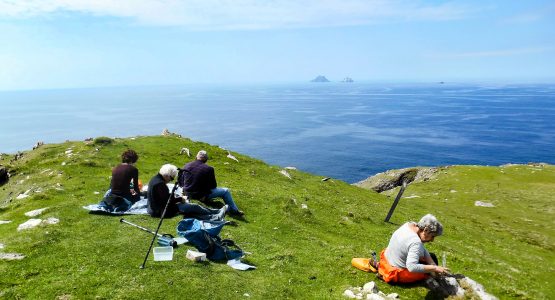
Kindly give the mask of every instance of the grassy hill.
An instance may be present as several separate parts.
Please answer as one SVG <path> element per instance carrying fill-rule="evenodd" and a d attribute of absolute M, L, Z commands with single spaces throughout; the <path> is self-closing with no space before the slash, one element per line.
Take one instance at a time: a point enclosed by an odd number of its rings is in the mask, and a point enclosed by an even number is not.
<path fill-rule="evenodd" d="M 403 300 L 429 297 L 427 289 L 417 286 L 391 286 L 377 280 L 375 275 L 358 271 L 350 266 L 351 257 L 366 257 L 386 246 L 392 232 L 402 223 L 433 212 L 444 225 L 446 234 L 426 247 L 434 253 L 446 253 L 448 266 L 456 273 L 463 273 L 484 285 L 486 291 L 501 298 L 555 299 L 554 203 L 555 197 L 555 167 L 548 165 L 519 165 L 503 167 L 455 166 L 442 169 L 433 180 L 409 185 L 390 223 L 382 222 L 397 191 L 379 194 L 333 179 L 323 182 L 321 177 L 290 169 L 292 180 L 279 173 L 282 168 L 236 153 L 239 162 L 227 159 L 227 151 L 215 146 L 173 136 L 119 138 L 108 144 L 73 142 L 46 145 L 25 153 L 21 159 L 13 161 L 14 155 L 1 155 L 0 165 L 8 166 L 13 174 L 9 182 L 0 187 L 0 219 L 13 222 L 0 225 L 0 252 L 21 253 L 26 258 L 12 261 L 0 260 L 0 298 L 15 299 L 343 299 L 342 292 L 350 286 L 360 286 L 369 281 L 376 281 L 379 289 L 386 293 L 397 292 Z M 128 147 L 136 150 L 140 157 L 137 165 L 141 180 L 146 183 L 165 162 L 180 166 L 192 159 L 180 153 L 182 146 L 194 153 L 205 148 L 211 156 L 210 164 L 215 167 L 219 185 L 231 188 L 234 198 L 247 217 L 236 226 L 225 226 L 221 237 L 232 239 L 246 251 L 251 252 L 244 261 L 256 265 L 258 270 L 241 272 L 219 263 L 193 263 L 185 258 L 185 252 L 192 246 L 184 245 L 177 248 L 172 262 L 154 262 L 151 257 L 144 270 L 139 269 L 152 236 L 137 229 L 119 223 L 119 217 L 88 214 L 81 206 L 98 202 L 108 186 L 112 168 L 119 163 L 120 154 Z M 49 207 L 39 218 L 58 218 L 60 223 L 17 232 L 18 225 L 28 220 L 24 212 Z M 129 221 L 154 229 L 159 220 L 145 216 L 125 216 Z M 161 232 L 174 234 L 179 217 L 163 221 Z M 478 200 L 494 204 L 491 208 L 474 206 Z M 29 197 L 16 199 L 26 191 Z"/>

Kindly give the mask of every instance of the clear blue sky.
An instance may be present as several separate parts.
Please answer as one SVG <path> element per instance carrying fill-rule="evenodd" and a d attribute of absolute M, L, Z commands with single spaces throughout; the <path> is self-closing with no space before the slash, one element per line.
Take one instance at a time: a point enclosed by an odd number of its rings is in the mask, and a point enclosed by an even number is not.
<path fill-rule="evenodd" d="M 239 82 L 246 83 L 271 82 L 305 82 L 321 74 L 336 82 L 347 75 L 359 81 L 454 81 L 555 82 L 555 1 L 539 0 L 420 1 L 415 0 L 382 1 L 360 0 L 286 0 L 282 1 L 244 0 L 229 1 L 221 0 L 70 0 L 0 0 L 0 90 L 136 85 Z"/>

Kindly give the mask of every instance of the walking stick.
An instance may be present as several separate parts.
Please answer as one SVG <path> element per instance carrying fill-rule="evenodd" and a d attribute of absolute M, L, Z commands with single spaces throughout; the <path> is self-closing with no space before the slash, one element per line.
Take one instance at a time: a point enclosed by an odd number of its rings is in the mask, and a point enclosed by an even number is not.
<path fill-rule="evenodd" d="M 405 180 L 404 179 L 401 187 L 390 209 L 384 221 L 385 222 L 389 222 L 390 219 L 401 197 L 407 185 L 407 181 Z"/>
<path fill-rule="evenodd" d="M 144 269 L 147 260 L 150 253 L 155 240 L 157 236 L 162 223 L 168 207 L 173 197 L 178 185 L 178 182 L 176 181 L 165 206 L 163 211 L 158 225 L 152 239 L 149 247 L 142 264 L 139 268 Z M 180 177 L 178 173 L 177 179 L 181 178 Z M 178 172 L 181 173 L 181 170 Z"/>

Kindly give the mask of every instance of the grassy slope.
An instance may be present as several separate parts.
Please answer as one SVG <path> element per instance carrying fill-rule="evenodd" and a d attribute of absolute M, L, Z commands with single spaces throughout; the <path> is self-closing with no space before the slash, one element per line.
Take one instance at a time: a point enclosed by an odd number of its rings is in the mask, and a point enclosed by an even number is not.
<path fill-rule="evenodd" d="M 234 153 L 240 163 L 226 159 L 227 152 L 217 147 L 175 137 L 139 137 L 135 139 L 118 139 L 113 145 L 97 146 L 76 142 L 44 146 L 25 154 L 23 159 L 12 164 L 18 174 L 0 189 L 0 220 L 12 220 L 12 223 L 0 225 L 0 243 L 7 245 L 3 251 L 23 253 L 27 257 L 20 261 L 0 261 L 0 298 L 52 299 L 61 296 L 78 299 L 158 298 L 166 294 L 173 298 L 217 299 L 230 298 L 244 299 L 245 292 L 255 299 L 295 298 L 302 299 L 342 298 L 343 289 L 377 279 L 374 275 L 355 270 L 350 265 L 350 258 L 365 256 L 386 246 L 391 233 L 404 221 L 417 219 L 427 212 L 435 213 L 444 224 L 446 234 L 427 247 L 435 253 L 446 252 L 449 267 L 482 283 L 487 291 L 502 298 L 554 298 L 554 255 L 553 202 L 555 193 L 555 167 L 542 168 L 519 166 L 505 168 L 460 166 L 448 168 L 433 181 L 410 185 L 405 193 L 422 197 L 402 200 L 392 219 L 395 224 L 382 223 L 395 192 L 389 197 L 351 186 L 338 180 L 321 181 L 320 177 L 292 170 L 293 181 L 278 173 L 280 168 Z M 245 260 L 259 267 L 256 271 L 240 272 L 218 263 L 196 264 L 185 259 L 186 246 L 179 246 L 172 262 L 148 262 L 146 270 L 139 269 L 150 241 L 149 234 L 118 222 L 120 218 L 88 214 L 81 206 L 98 202 L 100 197 L 94 191 L 103 192 L 109 184 L 110 169 L 118 163 L 120 153 L 129 147 L 141 155 L 137 167 L 145 184 L 164 162 L 180 166 L 190 159 L 177 153 L 186 146 L 194 153 L 202 148 L 208 150 L 220 185 L 230 187 L 237 203 L 246 213 L 246 222 L 239 221 L 239 226 L 223 228 L 222 236 L 234 239 L 245 250 L 254 253 Z M 59 224 L 17 232 L 17 225 L 27 220 L 23 213 L 41 207 L 51 207 L 38 218 L 55 217 L 61 219 Z M 393 286 L 378 282 L 378 287 L 386 293 L 397 292 L 405 299 L 423 298 L 428 294 L 425 288 Z M 128 220 L 154 229 L 158 220 L 145 216 L 126 216 Z M 163 222 L 162 232 L 175 234 L 177 217 Z M 20 201 L 14 198 L 19 194 L 38 187 L 44 190 Z M 474 207 L 476 199 L 493 203 L 495 208 Z M 68 158 L 64 152 L 72 146 L 75 156 Z M 8 164 L 9 157 L 3 156 L 0 164 Z M 56 183 L 62 184 L 63 192 L 55 189 Z"/>

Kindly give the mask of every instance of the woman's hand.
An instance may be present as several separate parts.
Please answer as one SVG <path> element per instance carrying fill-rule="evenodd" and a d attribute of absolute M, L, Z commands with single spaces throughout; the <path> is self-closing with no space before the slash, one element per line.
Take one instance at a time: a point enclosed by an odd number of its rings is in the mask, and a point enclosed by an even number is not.
<path fill-rule="evenodd" d="M 451 271 L 447 268 L 439 266 L 434 266 L 435 268 L 434 267 L 434 272 L 436 272 L 438 274 L 449 274 L 450 272 Z"/>

